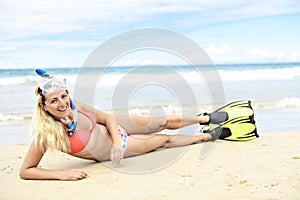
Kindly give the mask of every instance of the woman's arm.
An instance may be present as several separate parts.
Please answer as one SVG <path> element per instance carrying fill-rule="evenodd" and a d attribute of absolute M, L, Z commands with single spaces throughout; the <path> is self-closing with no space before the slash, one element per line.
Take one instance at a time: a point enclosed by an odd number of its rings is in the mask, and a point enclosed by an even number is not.
<path fill-rule="evenodd" d="M 79 170 L 50 170 L 44 169 L 37 167 L 44 154 L 41 150 L 35 143 L 36 142 L 32 142 L 28 151 L 24 159 L 22 166 L 21 166 L 19 174 L 22 179 L 47 180 L 79 180 L 84 178 L 88 175 L 83 171 Z"/>

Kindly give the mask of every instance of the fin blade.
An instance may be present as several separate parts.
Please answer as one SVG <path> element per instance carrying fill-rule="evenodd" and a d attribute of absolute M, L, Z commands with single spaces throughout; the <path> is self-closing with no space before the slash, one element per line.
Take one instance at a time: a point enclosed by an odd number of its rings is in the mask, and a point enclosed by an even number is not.
<path fill-rule="evenodd" d="M 237 100 L 239 101 L 235 101 L 228 104 L 216 110 L 217 111 L 223 111 L 227 109 L 242 107 L 250 107 L 248 108 L 252 109 L 251 102 L 250 100 Z"/>
<path fill-rule="evenodd" d="M 251 105 L 251 101 L 249 100 L 238 100 L 240 101 L 235 101 L 228 104 L 220 108 L 213 112 L 226 112 L 228 115 L 228 121 L 232 119 L 244 116 L 249 116 L 252 122 L 253 121 L 254 123 L 254 111 Z"/>
<path fill-rule="evenodd" d="M 249 116 L 249 117 L 254 115 L 254 111 L 253 110 L 246 107 L 240 107 L 237 109 L 229 108 L 223 111 L 227 112 L 229 119 L 232 119 L 241 117 L 245 116 Z"/>
<path fill-rule="evenodd" d="M 232 120 L 220 126 L 226 128 L 227 128 L 230 130 L 231 134 L 229 137 L 222 138 L 225 140 L 240 141 L 245 141 L 254 139 L 258 137 L 257 130 L 255 123 L 252 123 L 249 117 L 241 117 L 233 119 Z"/>

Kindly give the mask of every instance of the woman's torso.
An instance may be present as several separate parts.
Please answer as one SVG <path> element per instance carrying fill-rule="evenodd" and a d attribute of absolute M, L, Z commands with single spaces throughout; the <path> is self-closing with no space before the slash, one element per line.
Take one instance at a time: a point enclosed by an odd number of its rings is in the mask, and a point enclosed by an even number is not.
<path fill-rule="evenodd" d="M 109 159 L 109 155 L 112 144 L 110 135 L 107 130 L 105 126 L 100 124 L 97 124 L 95 118 L 92 113 L 89 113 L 83 110 L 78 110 L 78 117 L 76 131 L 76 135 L 72 136 L 68 136 L 68 145 L 69 153 L 77 157 L 101 161 Z M 78 143 L 74 140 L 74 136 L 80 139 L 83 144 Z M 74 152 L 75 147 L 72 150 L 72 146 L 80 147 Z"/>

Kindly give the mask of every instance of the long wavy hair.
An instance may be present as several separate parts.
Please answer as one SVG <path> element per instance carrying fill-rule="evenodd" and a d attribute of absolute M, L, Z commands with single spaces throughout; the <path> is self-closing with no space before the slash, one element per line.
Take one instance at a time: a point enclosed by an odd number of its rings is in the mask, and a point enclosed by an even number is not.
<path fill-rule="evenodd" d="M 53 152 L 55 150 L 59 150 L 65 152 L 69 151 L 68 150 L 66 140 L 65 130 L 64 130 L 63 126 L 59 121 L 55 120 L 53 116 L 48 112 L 44 110 L 41 106 L 41 104 L 45 105 L 46 98 L 44 95 L 38 94 L 38 87 L 36 87 L 35 90 L 35 94 L 38 95 L 38 99 L 36 104 L 36 108 L 33 116 L 31 134 L 30 132 L 31 137 L 42 151 L 44 152 L 48 149 Z M 69 92 L 66 89 L 67 93 Z"/>

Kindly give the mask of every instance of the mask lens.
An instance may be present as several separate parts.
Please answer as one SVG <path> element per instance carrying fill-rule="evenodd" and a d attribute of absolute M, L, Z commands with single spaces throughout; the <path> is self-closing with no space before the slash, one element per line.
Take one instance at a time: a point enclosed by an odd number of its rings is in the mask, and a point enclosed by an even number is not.
<path fill-rule="evenodd" d="M 40 83 L 40 87 L 43 93 L 49 93 L 53 91 L 54 89 L 59 88 L 65 88 L 65 78 L 63 81 L 59 81 L 61 80 L 50 78 L 52 79 L 46 79 L 41 85 Z"/>

